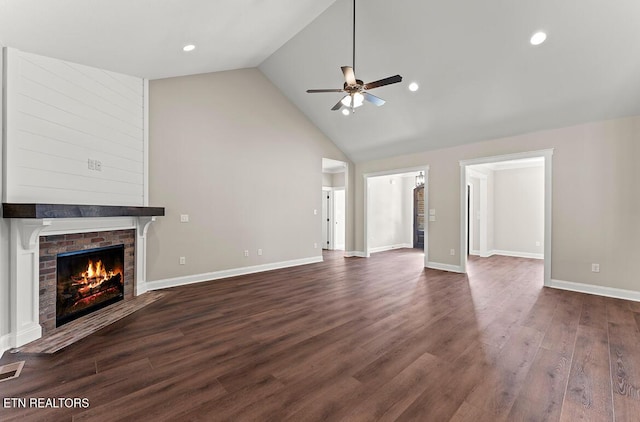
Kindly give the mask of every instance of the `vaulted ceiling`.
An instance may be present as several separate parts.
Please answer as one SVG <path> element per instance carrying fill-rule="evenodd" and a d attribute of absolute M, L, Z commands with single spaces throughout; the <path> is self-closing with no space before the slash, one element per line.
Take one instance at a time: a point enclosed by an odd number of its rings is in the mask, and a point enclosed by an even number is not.
<path fill-rule="evenodd" d="M 357 0 L 356 47 L 356 76 L 366 82 L 397 74 L 404 76 L 403 83 L 379 88 L 372 92 L 388 101 L 381 108 L 368 103 L 349 116 L 330 110 L 342 94 L 306 94 L 308 88 L 340 88 L 344 80 L 339 66 L 351 65 L 352 0 L 134 0 L 0 0 L 0 43 L 19 49 L 152 79 L 257 66 L 312 121 L 356 162 L 591 121 L 640 114 L 640 2 L 636 0 L 543 0 L 529 1 L 497 0 Z M 549 34 L 546 43 L 533 47 L 528 39 L 539 29 Z M 185 44 L 196 44 L 196 49 L 188 54 L 181 50 Z M 412 80 L 420 84 L 417 93 L 406 89 Z"/>

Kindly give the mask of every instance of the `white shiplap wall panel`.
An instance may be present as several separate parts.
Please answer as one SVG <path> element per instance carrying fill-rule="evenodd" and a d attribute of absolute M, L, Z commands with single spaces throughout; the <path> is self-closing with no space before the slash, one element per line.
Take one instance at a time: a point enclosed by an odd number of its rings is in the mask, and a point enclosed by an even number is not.
<path fill-rule="evenodd" d="M 86 99 L 82 99 L 81 96 L 73 97 L 51 84 L 47 85 L 41 82 L 35 82 L 29 79 L 24 78 L 22 81 L 22 95 L 27 98 L 47 104 L 54 102 L 56 107 L 67 113 L 74 115 L 91 122 L 97 122 L 102 126 L 108 127 L 131 137 L 134 139 L 138 139 L 143 128 L 134 126 L 131 122 L 125 121 L 116 116 L 107 114 L 100 108 L 94 105 L 88 105 Z M 108 105 L 103 105 L 103 107 L 108 107 Z"/>
<path fill-rule="evenodd" d="M 142 153 L 137 145 L 132 146 L 119 144 L 118 148 L 114 148 L 112 143 L 104 142 L 104 139 L 91 136 L 87 133 L 46 119 L 22 113 L 14 120 L 19 123 L 21 138 L 27 134 L 35 135 L 59 143 L 75 147 L 74 152 L 78 149 L 82 149 L 88 152 L 100 153 L 102 155 L 106 155 L 128 159 L 133 162 L 140 162 Z M 42 148 L 51 147 L 50 143 L 43 143 Z M 63 148 L 68 149 L 68 147 L 62 146 Z"/>
<path fill-rule="evenodd" d="M 33 153 L 49 157 L 60 157 L 76 164 L 83 175 L 88 172 L 87 155 L 96 151 L 79 144 L 76 148 L 68 149 L 64 141 L 59 141 L 55 138 L 48 136 L 44 136 L 30 132 L 23 132 L 21 137 L 22 141 L 19 149 L 27 150 Z M 144 167 L 140 161 L 140 156 L 135 159 L 130 156 L 119 156 L 107 151 L 98 150 L 101 151 L 97 155 L 104 157 L 104 161 L 109 163 L 109 167 L 121 170 L 124 174 L 128 173 L 138 176 L 143 175 Z M 61 154 L 62 149 L 65 153 Z"/>
<path fill-rule="evenodd" d="M 9 49 L 7 76 L 7 168 L 6 192 L 7 202 L 73 203 L 82 204 L 129 205 L 144 206 L 144 169 L 146 156 L 144 138 L 144 83 L 142 79 Z M 89 170 L 88 159 L 101 161 L 102 171 Z"/>
<path fill-rule="evenodd" d="M 84 103 L 100 111 L 132 126 L 141 129 L 142 125 L 137 115 L 131 113 L 132 107 L 137 107 L 137 102 L 131 103 L 113 93 L 100 84 L 90 84 L 84 75 L 76 72 L 75 69 L 62 63 L 55 63 L 47 67 L 43 61 L 36 59 L 31 55 L 22 59 L 23 80 L 29 80 L 35 83 L 43 84 L 43 81 L 49 81 L 47 88 Z"/>
<path fill-rule="evenodd" d="M 116 85 L 112 83 L 111 86 L 93 78 L 91 75 L 100 75 L 106 71 L 64 61 L 22 52 L 20 52 L 22 60 L 37 64 L 49 71 L 60 77 L 76 83 L 81 88 L 102 96 L 116 106 L 127 109 L 134 105 L 142 106 L 144 100 L 139 100 L 132 96 L 121 95 L 115 87 Z M 141 80 L 143 79 L 130 77 L 129 78 Z"/>

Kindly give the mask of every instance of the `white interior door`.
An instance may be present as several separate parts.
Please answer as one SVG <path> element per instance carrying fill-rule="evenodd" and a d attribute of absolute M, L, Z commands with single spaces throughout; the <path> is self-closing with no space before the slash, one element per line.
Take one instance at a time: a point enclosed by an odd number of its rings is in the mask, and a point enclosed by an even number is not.
<path fill-rule="evenodd" d="M 333 226 L 334 230 L 333 237 L 334 240 L 333 245 L 335 250 L 344 250 L 345 248 L 346 213 L 346 203 L 345 190 L 341 189 L 337 189 L 333 191 L 334 218 L 334 222 Z"/>
<path fill-rule="evenodd" d="M 322 249 L 333 249 L 331 231 L 332 233 L 332 209 L 331 205 L 332 199 L 332 192 L 329 190 L 323 190 L 322 193 Z"/>

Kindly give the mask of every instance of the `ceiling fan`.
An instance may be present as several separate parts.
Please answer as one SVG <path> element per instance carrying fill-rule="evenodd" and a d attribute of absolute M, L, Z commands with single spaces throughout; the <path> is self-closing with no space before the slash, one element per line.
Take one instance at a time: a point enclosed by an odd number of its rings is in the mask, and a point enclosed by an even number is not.
<path fill-rule="evenodd" d="M 379 87 L 401 82 L 403 77 L 399 75 L 392 76 L 372 82 L 366 83 L 359 79 L 356 79 L 354 70 L 355 66 L 355 35 L 356 9 L 355 0 L 353 0 L 353 42 L 352 49 L 353 57 L 352 66 L 341 66 L 345 81 L 342 89 L 312 89 L 305 91 L 308 93 L 324 93 L 341 92 L 346 94 L 331 110 L 335 111 L 345 107 L 350 108 L 352 113 L 358 107 L 362 105 L 365 100 L 379 106 L 384 104 L 386 101 L 366 91 Z"/>

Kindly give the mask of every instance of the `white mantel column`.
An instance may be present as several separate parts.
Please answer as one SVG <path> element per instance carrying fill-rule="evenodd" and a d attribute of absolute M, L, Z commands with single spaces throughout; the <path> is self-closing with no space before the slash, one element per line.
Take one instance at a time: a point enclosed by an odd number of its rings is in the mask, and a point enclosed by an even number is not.
<path fill-rule="evenodd" d="M 17 347 L 35 340 L 42 336 L 42 329 L 39 323 L 39 234 L 42 230 L 51 225 L 51 220 L 13 219 L 10 224 L 11 235 L 10 240 L 10 305 L 11 309 L 10 334 L 10 347 Z"/>

